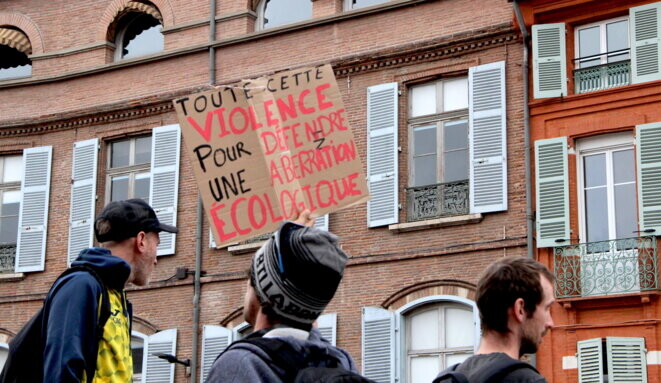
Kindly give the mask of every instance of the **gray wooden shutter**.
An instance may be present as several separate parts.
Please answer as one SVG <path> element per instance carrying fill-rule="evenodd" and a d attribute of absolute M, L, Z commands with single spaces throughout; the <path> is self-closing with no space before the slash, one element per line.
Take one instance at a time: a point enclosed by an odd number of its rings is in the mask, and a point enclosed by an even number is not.
<path fill-rule="evenodd" d="M 150 202 L 160 222 L 176 226 L 176 219 L 178 195 L 178 185 L 181 135 L 179 125 L 174 125 L 153 128 L 150 191 Z M 161 232 L 157 255 L 174 254 L 176 234 Z"/>
<path fill-rule="evenodd" d="M 602 357 L 602 338 L 595 338 L 577 342 L 578 354 L 578 367 L 579 383 L 602 383 L 603 360 Z"/>
<path fill-rule="evenodd" d="M 608 337 L 606 339 L 608 362 L 608 381 L 613 383 L 624 382 L 628 382 L 647 383 L 647 372 L 645 342 L 645 338 L 634 338 Z"/>
<path fill-rule="evenodd" d="M 541 24 L 532 26 L 533 45 L 533 72 L 534 94 L 534 98 L 544 98 L 566 96 L 567 92 L 566 58 L 565 37 L 565 23 L 557 23 L 555 24 Z"/>
<path fill-rule="evenodd" d="M 537 214 L 536 219 L 537 241 L 537 247 L 552 247 L 567 244 L 570 237 L 569 218 L 568 166 L 567 155 L 567 137 L 561 137 L 535 141 L 536 197 Z"/>
<path fill-rule="evenodd" d="M 368 226 L 375 227 L 398 223 L 398 184 L 397 159 L 398 153 L 397 144 L 398 114 L 398 94 L 397 83 L 388 83 L 367 88 L 367 122 L 368 134 L 367 145 L 368 149 L 367 160 L 367 171 L 368 183 L 371 199 L 367 204 Z"/>
<path fill-rule="evenodd" d="M 661 2 L 654 3 L 632 8 L 630 10 L 630 36 L 632 79 L 633 84 L 661 79 Z"/>
<path fill-rule="evenodd" d="M 314 227 L 325 231 L 328 231 L 329 227 L 329 214 L 328 214 L 315 218 L 315 220 Z"/>
<path fill-rule="evenodd" d="M 174 364 L 159 358 L 155 354 L 162 353 L 176 355 L 176 347 L 177 329 L 168 329 L 154 334 L 148 337 L 145 346 L 144 356 L 146 359 L 146 366 L 143 375 L 143 382 L 148 383 L 174 383 Z"/>
<path fill-rule="evenodd" d="M 394 327 L 394 313 L 384 309 L 376 307 L 364 307 L 362 310 L 362 351 L 363 375 L 379 383 L 384 383 L 393 381 L 394 377 L 395 334 Z"/>
<path fill-rule="evenodd" d="M 71 201 L 70 212 L 70 220 L 68 244 L 68 265 L 76 259 L 80 251 L 93 245 L 93 225 L 95 213 L 97 170 L 99 140 L 95 138 L 89 140 L 81 141 L 74 143 L 72 171 Z"/>
<path fill-rule="evenodd" d="M 52 155 L 52 146 L 23 149 L 23 173 L 21 189 L 21 203 L 19 216 L 15 272 L 44 271 L 46 245 L 49 201 Z"/>
<path fill-rule="evenodd" d="M 653 123 L 636 126 L 636 149 L 638 185 L 638 198 L 640 223 L 639 229 L 643 235 L 657 235 L 661 234 L 661 159 L 658 154 L 661 153 L 661 122 Z"/>
<path fill-rule="evenodd" d="M 507 164 L 506 141 L 506 111 L 505 62 L 501 61 L 469 68 L 469 128 L 470 172 L 470 213 L 481 213 L 507 210 Z"/>
<path fill-rule="evenodd" d="M 319 331 L 324 338 L 329 341 L 332 345 L 336 346 L 336 335 L 337 317 L 337 313 L 332 313 L 328 314 L 324 314 L 318 317 L 317 322 Z"/>
<path fill-rule="evenodd" d="M 211 367 L 214 361 L 219 354 L 227 348 L 232 341 L 232 331 L 222 326 L 208 325 L 203 326 L 203 335 L 200 376 L 200 381 L 205 382 Z"/>

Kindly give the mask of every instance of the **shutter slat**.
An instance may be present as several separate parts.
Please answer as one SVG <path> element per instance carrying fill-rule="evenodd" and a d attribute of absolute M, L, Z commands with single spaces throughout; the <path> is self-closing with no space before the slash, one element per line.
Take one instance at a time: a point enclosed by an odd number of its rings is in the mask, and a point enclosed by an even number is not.
<path fill-rule="evenodd" d="M 150 203 L 161 222 L 171 225 L 176 225 L 176 215 L 178 199 L 178 188 L 181 135 L 179 125 L 174 124 L 153 129 L 150 188 Z M 158 247 L 158 255 L 174 254 L 176 234 L 161 232 L 160 237 L 160 243 Z"/>
<path fill-rule="evenodd" d="M 314 227 L 319 229 L 321 230 L 328 231 L 329 229 L 329 214 L 328 214 L 315 218 L 315 220 Z"/>
<path fill-rule="evenodd" d="M 93 231 L 94 213 L 96 197 L 96 184 L 97 180 L 96 173 L 98 158 L 98 140 L 97 138 L 74 143 L 72 169 L 73 181 L 71 191 L 70 213 L 68 247 L 68 264 L 75 260 L 81 250 L 92 246 L 93 242 Z"/>
<path fill-rule="evenodd" d="M 204 383 L 205 382 L 211 367 L 217 356 L 228 347 L 232 340 L 232 331 L 222 326 L 208 325 L 203 326 L 203 333 L 202 354 L 201 359 L 202 361 L 200 382 Z"/>
<path fill-rule="evenodd" d="M 506 113 L 505 62 L 502 61 L 469 68 L 469 110 L 470 190 L 470 213 L 481 213 L 507 210 Z"/>
<path fill-rule="evenodd" d="M 566 239 L 570 238 L 569 229 L 569 208 L 567 150 L 567 137 L 561 137 L 535 141 L 536 200 L 537 215 L 536 219 L 537 237 L 537 247 L 550 247 L 562 244 L 562 242 L 556 242 L 556 239 Z"/>
<path fill-rule="evenodd" d="M 363 375 L 377 382 L 391 382 L 394 376 L 394 314 L 387 310 L 381 308 L 371 307 L 363 307 L 362 324 L 362 332 L 363 336 L 362 347 Z"/>
<path fill-rule="evenodd" d="M 397 125 L 398 110 L 397 83 L 388 83 L 367 88 L 367 110 L 368 146 L 367 163 L 368 185 L 372 199 L 367 202 L 368 227 L 374 227 L 398 223 L 398 205 L 397 138 Z"/>
<path fill-rule="evenodd" d="M 608 382 L 636 382 L 647 383 L 646 363 L 644 338 L 632 338 L 608 337 L 606 340 L 608 360 Z"/>
<path fill-rule="evenodd" d="M 177 329 L 169 329 L 157 333 L 148 337 L 148 343 L 146 359 L 146 367 L 143 378 L 143 382 L 148 383 L 174 383 L 174 364 L 170 363 L 163 359 L 159 358 L 153 354 L 163 353 L 176 355 L 176 341 Z"/>
<path fill-rule="evenodd" d="M 577 343 L 578 352 L 579 383 L 601 383 L 602 381 L 603 362 L 602 357 L 602 342 L 601 338 L 596 338 L 580 341 Z"/>
<path fill-rule="evenodd" d="M 541 24 L 532 26 L 533 43 L 533 66 L 534 98 L 540 98 L 567 96 L 567 85 L 565 39 L 565 23 L 557 23 L 555 24 Z"/>
<path fill-rule="evenodd" d="M 632 83 L 639 83 L 661 79 L 661 2 L 630 8 L 630 38 L 632 78 Z"/>
<path fill-rule="evenodd" d="M 641 235 L 658 235 L 661 231 L 661 156 L 658 155 L 661 148 L 661 123 L 650 123 L 636 126 L 636 156 L 637 162 L 639 211 Z M 650 231 L 651 228 L 656 231 Z"/>
<path fill-rule="evenodd" d="M 328 314 L 324 314 L 318 317 L 317 321 L 318 327 L 319 332 L 321 333 L 322 337 L 329 341 L 332 345 L 336 346 L 336 334 L 337 318 L 337 314 L 333 313 Z"/>
<path fill-rule="evenodd" d="M 23 149 L 23 174 L 21 192 L 21 201 L 19 217 L 15 271 L 19 272 L 40 271 L 44 270 L 48 215 L 52 154 L 52 146 Z"/>

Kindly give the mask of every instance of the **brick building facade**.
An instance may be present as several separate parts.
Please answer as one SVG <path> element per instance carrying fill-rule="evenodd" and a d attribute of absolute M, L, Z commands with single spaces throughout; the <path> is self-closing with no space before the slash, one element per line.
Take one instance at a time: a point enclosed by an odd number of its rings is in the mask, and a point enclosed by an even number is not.
<path fill-rule="evenodd" d="M 479 321 L 472 298 L 478 274 L 492 261 L 506 255 L 526 255 L 526 214 L 522 70 L 523 50 L 510 3 L 504 0 L 276 1 L 97 0 L 85 2 L 7 0 L 0 5 L 0 47 L 12 54 L 0 57 L 0 144 L 2 208 L 0 214 L 3 248 L 0 281 L 0 352 L 37 308 L 52 282 L 80 249 L 92 244 L 90 220 L 109 200 L 136 196 L 147 199 L 158 209 L 159 217 L 181 227 L 178 236 L 163 236 L 157 264 L 149 286 L 127 290 L 134 307 L 135 374 L 144 382 L 203 380 L 204 371 L 224 345 L 248 331 L 241 312 L 249 260 L 260 241 L 215 248 L 210 245 L 208 221 L 197 213 L 198 196 L 190 159 L 184 152 L 171 99 L 209 88 L 209 84 L 225 84 L 286 69 L 330 63 L 333 67 L 361 157 L 366 165 L 373 201 L 331 214 L 323 224 L 339 236 L 350 260 L 343 282 L 319 324 L 330 339 L 349 351 L 365 374 L 379 381 L 426 382 L 442 368 L 473 353 L 479 338 Z M 171 365 L 150 355 L 157 351 L 193 359 L 193 377 L 180 365 Z M 196 253 L 201 261 L 200 295 L 195 297 Z"/>

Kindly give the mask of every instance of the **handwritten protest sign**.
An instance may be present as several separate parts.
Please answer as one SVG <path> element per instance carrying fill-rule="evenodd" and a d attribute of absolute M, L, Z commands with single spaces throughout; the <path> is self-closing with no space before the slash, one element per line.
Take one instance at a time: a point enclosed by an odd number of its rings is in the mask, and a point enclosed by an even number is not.
<path fill-rule="evenodd" d="M 271 76 L 250 80 L 173 100 L 182 130 L 186 148 L 192 161 L 196 179 L 217 244 L 222 246 L 275 230 L 281 220 L 294 220 L 303 209 L 309 208 L 315 217 L 366 201 L 369 197 L 361 162 L 331 65 L 280 72 Z"/>

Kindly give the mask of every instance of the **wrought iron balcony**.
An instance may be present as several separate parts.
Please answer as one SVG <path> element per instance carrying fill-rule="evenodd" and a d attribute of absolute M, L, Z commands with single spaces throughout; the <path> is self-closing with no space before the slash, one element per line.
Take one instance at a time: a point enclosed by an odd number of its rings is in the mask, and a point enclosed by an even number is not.
<path fill-rule="evenodd" d="M 9 273 L 14 272 L 15 264 L 16 244 L 12 243 L 8 244 L 4 243 L 0 243 L 0 273 Z"/>
<path fill-rule="evenodd" d="M 557 298 L 596 296 L 631 293 L 659 289 L 659 284 L 656 236 L 651 236 L 639 237 L 598 242 L 586 243 L 557 247 L 554 250 L 555 275 L 556 279 L 555 288 Z"/>
<path fill-rule="evenodd" d="M 468 214 L 469 210 L 469 184 L 467 179 L 461 181 L 406 188 L 408 212 L 408 222 L 451 216 L 462 215 Z"/>
<path fill-rule="evenodd" d="M 626 60 L 574 70 L 575 93 L 578 94 L 629 85 L 631 82 L 631 75 L 630 60 Z"/>

